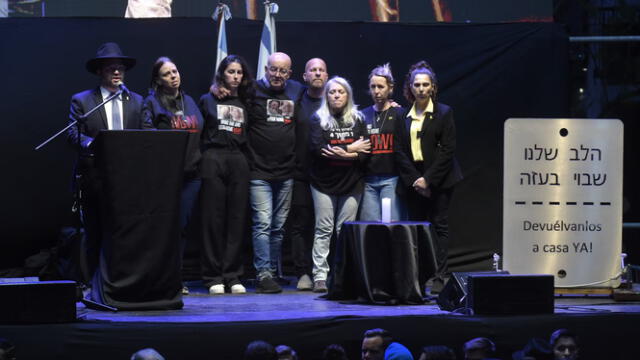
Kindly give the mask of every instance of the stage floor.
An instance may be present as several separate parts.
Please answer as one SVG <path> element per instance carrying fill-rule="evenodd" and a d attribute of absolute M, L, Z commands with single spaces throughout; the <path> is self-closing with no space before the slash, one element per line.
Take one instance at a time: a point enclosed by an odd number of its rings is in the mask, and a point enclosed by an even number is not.
<path fill-rule="evenodd" d="M 401 305 L 389 306 L 325 300 L 318 294 L 308 291 L 295 291 L 295 279 L 290 279 L 290 285 L 283 287 L 284 291 L 279 294 L 256 294 L 253 287 L 247 287 L 247 294 L 210 295 L 200 282 L 188 282 L 190 294 L 183 297 L 184 306 L 183 310 L 157 311 L 129 311 L 109 312 L 87 309 L 80 303 L 78 307 L 78 317 L 84 321 L 143 322 L 184 322 L 189 323 L 202 322 L 258 321 L 281 320 L 293 320 L 348 316 L 353 317 L 383 317 L 427 315 L 467 316 L 440 310 L 434 301 L 421 305 Z M 640 302 L 615 302 L 612 298 L 601 296 L 565 296 L 555 298 L 555 314 L 640 313 Z"/>

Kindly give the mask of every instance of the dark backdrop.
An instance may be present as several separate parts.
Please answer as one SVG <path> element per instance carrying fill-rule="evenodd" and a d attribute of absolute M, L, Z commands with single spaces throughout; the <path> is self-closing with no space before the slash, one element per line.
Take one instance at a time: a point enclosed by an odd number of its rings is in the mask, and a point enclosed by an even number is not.
<path fill-rule="evenodd" d="M 352 81 L 358 103 L 368 107 L 370 100 L 366 93 L 368 72 L 376 65 L 390 61 L 398 84 L 395 97 L 402 104 L 400 88 L 409 65 L 421 59 L 429 60 L 438 74 L 440 85 L 440 101 L 454 107 L 458 131 L 458 155 L 465 177 L 455 193 L 451 211 L 451 265 L 454 270 L 487 268 L 492 254 L 501 248 L 502 130 L 504 120 L 510 117 L 566 117 L 568 113 L 567 67 L 567 38 L 560 26 L 550 23 L 525 23 L 478 25 L 404 25 L 384 23 L 315 23 L 279 22 L 277 26 L 278 48 L 293 56 L 293 78 L 300 79 L 305 61 L 312 57 L 322 57 L 327 61 L 330 74 L 343 76 Z M 213 21 L 205 18 L 132 20 L 79 18 L 14 19 L 0 19 L 0 69 L 4 70 L 4 85 L 0 93 L 0 112 L 5 117 L 0 123 L 2 166 L 2 204 L 0 230 L 0 268 L 19 266 L 27 255 L 55 244 L 60 227 L 71 222 L 69 184 L 74 154 L 61 137 L 37 153 L 32 148 L 66 124 L 70 97 L 73 93 L 95 86 L 98 79 L 85 70 L 85 62 L 94 55 L 99 43 L 117 41 L 125 53 L 138 59 L 138 65 L 127 74 L 126 83 L 130 89 L 146 95 L 152 62 L 160 55 L 171 56 L 181 70 L 185 90 L 196 98 L 206 91 L 213 73 L 216 37 Z M 229 52 L 244 55 L 255 69 L 261 22 L 233 19 L 227 26 Z"/>

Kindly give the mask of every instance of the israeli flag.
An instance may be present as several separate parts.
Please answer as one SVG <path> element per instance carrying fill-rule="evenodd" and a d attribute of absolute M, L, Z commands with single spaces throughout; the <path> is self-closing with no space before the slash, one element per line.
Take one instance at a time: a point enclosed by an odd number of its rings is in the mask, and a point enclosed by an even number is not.
<path fill-rule="evenodd" d="M 216 22 L 219 18 L 219 26 L 218 31 L 216 65 L 215 64 L 214 74 L 222 60 L 228 55 L 225 22 L 231 18 L 231 13 L 227 4 L 219 4 L 214 13 L 213 18 Z"/>
<path fill-rule="evenodd" d="M 258 66 L 256 79 L 261 79 L 265 77 L 265 68 L 267 65 L 269 55 L 270 55 L 276 51 L 275 17 L 273 15 L 277 14 L 279 8 L 277 4 L 267 2 L 265 5 L 265 19 L 260 43 L 259 52 Z"/>

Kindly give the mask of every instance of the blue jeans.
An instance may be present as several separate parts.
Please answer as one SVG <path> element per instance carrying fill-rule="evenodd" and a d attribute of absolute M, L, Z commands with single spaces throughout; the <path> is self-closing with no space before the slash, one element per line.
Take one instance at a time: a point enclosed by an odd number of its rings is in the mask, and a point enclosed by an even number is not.
<path fill-rule="evenodd" d="M 252 233 L 254 257 L 254 266 L 257 272 L 258 279 L 274 275 L 278 268 L 280 259 L 282 242 L 284 231 L 283 227 L 288 215 L 291 203 L 291 197 L 293 185 L 293 178 L 281 181 L 250 180 L 250 201 L 252 212 Z"/>
<path fill-rule="evenodd" d="M 381 204 L 382 198 L 391 198 L 391 221 L 400 221 L 406 218 L 403 214 L 400 198 L 396 195 L 396 188 L 398 181 L 398 176 L 365 176 L 364 189 L 362 200 L 360 207 L 360 220 L 365 221 L 381 221 L 381 214 L 382 208 Z"/>
<path fill-rule="evenodd" d="M 354 191 L 348 194 L 342 195 L 332 195 L 326 194 L 318 190 L 311 185 L 310 186 L 314 204 L 314 209 L 316 218 L 314 240 L 312 251 L 313 268 L 312 271 L 314 281 L 327 280 L 330 267 L 327 259 L 330 251 L 330 242 L 335 228 L 336 239 L 338 239 L 343 224 L 348 221 L 352 221 L 356 219 L 361 193 Z"/>

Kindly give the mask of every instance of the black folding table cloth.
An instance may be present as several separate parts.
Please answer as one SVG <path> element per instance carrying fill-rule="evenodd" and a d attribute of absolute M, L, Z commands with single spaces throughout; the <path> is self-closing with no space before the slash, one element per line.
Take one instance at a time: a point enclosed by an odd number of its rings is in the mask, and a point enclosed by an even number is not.
<path fill-rule="evenodd" d="M 162 309 L 182 309 L 180 266 L 181 262 L 179 212 L 180 195 L 182 184 L 185 152 L 188 133 L 181 131 L 156 131 L 134 130 L 130 131 L 103 131 L 95 141 L 96 164 L 102 183 L 101 203 L 102 213 L 102 240 L 99 267 L 93 279 L 91 296 L 94 301 L 125 310 Z"/>
<path fill-rule="evenodd" d="M 425 282 L 435 271 L 435 237 L 428 222 L 397 222 L 391 223 L 369 222 L 348 222 L 343 225 L 336 249 L 333 268 L 330 275 L 328 299 L 337 300 L 355 299 L 372 303 L 391 304 L 401 303 L 408 304 L 423 303 L 424 287 Z"/>

